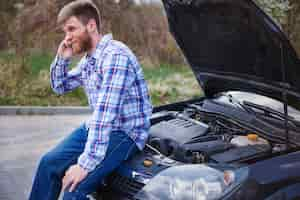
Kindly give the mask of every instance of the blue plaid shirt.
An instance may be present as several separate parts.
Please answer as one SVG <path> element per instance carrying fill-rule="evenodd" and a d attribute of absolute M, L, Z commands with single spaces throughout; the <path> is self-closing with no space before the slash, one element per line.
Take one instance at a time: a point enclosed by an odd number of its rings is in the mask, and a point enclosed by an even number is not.
<path fill-rule="evenodd" d="M 78 164 L 86 170 L 91 171 L 102 161 L 105 155 L 109 140 L 109 136 L 112 131 L 122 131 L 129 135 L 136 144 L 140 150 L 142 150 L 148 137 L 148 131 L 150 124 L 149 120 L 152 110 L 146 83 L 144 79 L 142 70 L 136 58 L 129 48 L 122 43 L 118 41 L 113 40 L 110 34 L 102 37 L 95 50 L 91 55 L 85 55 L 73 70 L 67 70 L 71 61 L 57 56 L 51 65 L 51 87 L 57 94 L 62 94 L 72 90 L 82 85 L 88 98 L 89 105 L 93 110 L 92 118 L 86 124 L 88 131 L 88 137 L 84 151 L 78 159 Z"/>

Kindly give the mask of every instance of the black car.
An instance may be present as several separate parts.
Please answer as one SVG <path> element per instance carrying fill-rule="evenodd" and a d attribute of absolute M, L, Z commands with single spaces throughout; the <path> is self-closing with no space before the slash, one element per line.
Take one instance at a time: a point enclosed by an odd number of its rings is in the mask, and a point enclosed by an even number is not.
<path fill-rule="evenodd" d="M 170 30 L 186 58 L 205 94 L 205 97 L 163 106 L 155 107 L 151 122 L 150 136 L 144 150 L 128 160 L 107 179 L 99 193 L 105 199 L 174 200 L 215 200 L 219 199 L 248 200 L 292 200 L 300 199 L 300 113 L 299 109 L 300 89 L 300 65 L 295 51 L 278 26 L 251 0 L 164 0 L 163 2 Z"/>

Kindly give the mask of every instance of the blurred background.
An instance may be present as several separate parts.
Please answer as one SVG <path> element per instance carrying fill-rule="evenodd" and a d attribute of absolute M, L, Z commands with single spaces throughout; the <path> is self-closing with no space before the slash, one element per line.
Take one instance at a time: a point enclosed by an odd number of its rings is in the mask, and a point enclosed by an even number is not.
<path fill-rule="evenodd" d="M 64 35 L 62 31 L 56 25 L 56 17 L 59 9 L 72 0 L 11 0 L 7 1 L 1 0 L 0 5 L 0 105 L 22 105 L 45 106 L 70 105 L 86 106 L 87 102 L 83 91 L 80 89 L 66 95 L 60 96 L 53 93 L 49 83 L 49 66 L 56 52 L 57 47 Z M 160 105 L 203 95 L 198 85 L 175 42 L 168 31 L 168 26 L 160 0 L 93 0 L 99 6 L 104 27 L 104 33 L 113 33 L 114 38 L 127 44 L 137 55 L 142 65 L 150 89 L 152 102 L 156 105 Z M 300 0 L 255 0 L 259 5 L 274 19 L 291 40 L 299 55 L 300 51 Z M 76 58 L 73 65 L 79 60 Z"/>

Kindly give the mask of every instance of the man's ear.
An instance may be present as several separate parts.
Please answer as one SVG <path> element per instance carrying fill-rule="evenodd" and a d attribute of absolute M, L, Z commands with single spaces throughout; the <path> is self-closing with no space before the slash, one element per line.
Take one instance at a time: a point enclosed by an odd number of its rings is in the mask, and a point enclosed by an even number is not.
<path fill-rule="evenodd" d="M 89 33 L 93 33 L 93 32 L 97 31 L 97 27 L 96 22 L 94 19 L 89 19 L 88 23 L 87 24 L 87 30 Z"/>

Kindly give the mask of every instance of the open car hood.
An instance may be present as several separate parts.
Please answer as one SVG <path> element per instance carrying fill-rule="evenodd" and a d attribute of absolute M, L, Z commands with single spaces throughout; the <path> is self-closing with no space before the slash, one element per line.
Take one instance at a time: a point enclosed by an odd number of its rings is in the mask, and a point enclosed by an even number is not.
<path fill-rule="evenodd" d="M 296 53 L 286 37 L 277 25 L 251 0 L 163 0 L 164 7 L 168 18 L 169 26 L 170 30 L 186 58 L 204 91 L 207 96 L 213 95 L 219 92 L 231 90 L 239 90 L 257 93 L 277 99 L 282 100 L 284 92 L 287 94 L 288 104 L 295 104 L 299 101 L 300 95 L 300 67 L 298 58 Z"/>

